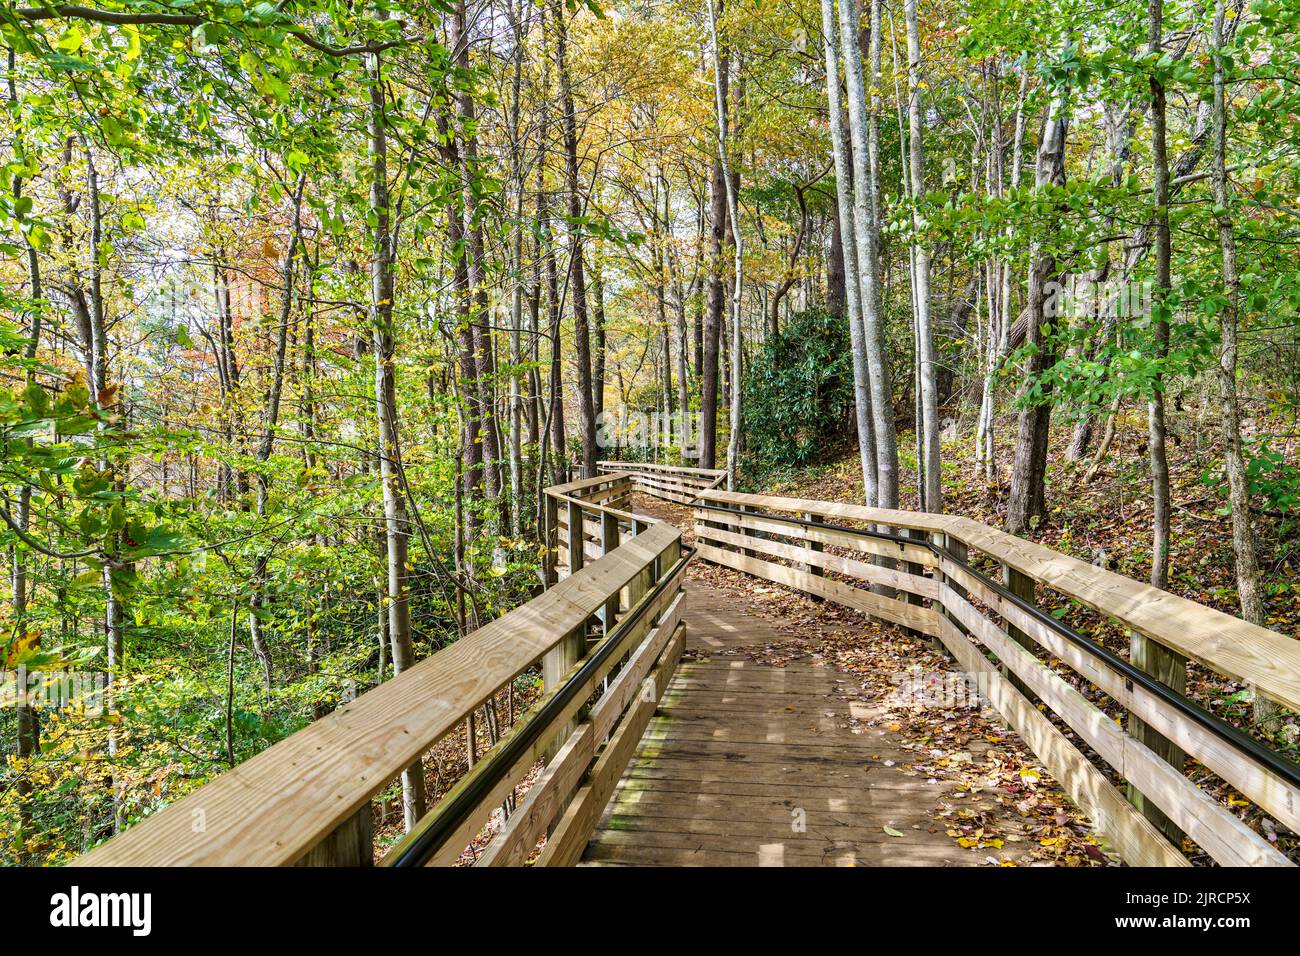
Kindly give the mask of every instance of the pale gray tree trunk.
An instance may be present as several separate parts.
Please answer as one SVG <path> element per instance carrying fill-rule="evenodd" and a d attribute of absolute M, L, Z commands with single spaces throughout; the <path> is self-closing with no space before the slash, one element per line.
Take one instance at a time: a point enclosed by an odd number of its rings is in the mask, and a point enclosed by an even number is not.
<path fill-rule="evenodd" d="M 524 504 L 523 496 L 522 429 L 523 405 L 521 395 L 523 380 L 521 373 L 524 282 L 523 247 L 524 180 L 520 123 L 524 42 L 522 20 L 522 0 L 517 10 L 515 3 L 511 0 L 508 9 L 515 47 L 512 56 L 511 97 L 509 107 L 510 142 L 510 183 L 514 190 L 514 209 L 515 225 L 510 247 L 511 267 L 514 276 L 511 294 L 509 345 L 510 376 L 508 385 L 509 473 L 511 504 L 511 530 L 514 537 L 522 537 Z"/>
<path fill-rule="evenodd" d="M 899 469 L 892 386 L 885 334 L 885 322 L 880 268 L 882 203 L 880 193 L 880 157 L 879 153 L 882 69 L 882 0 L 871 0 L 870 17 L 870 57 L 871 95 L 866 120 L 871 217 L 868 234 L 870 255 L 865 267 L 870 271 L 870 297 L 863 302 L 864 333 L 872 394 L 873 428 L 878 476 L 878 507 L 897 508 L 899 500 Z"/>
<path fill-rule="evenodd" d="M 840 41 L 835 0 L 821 0 L 821 6 L 832 150 L 835 167 L 837 208 L 840 227 L 845 299 L 851 339 L 857 432 L 866 503 L 874 505 L 878 500 L 878 473 L 877 454 L 872 427 L 871 390 L 862 313 L 862 295 L 860 282 L 852 171 L 845 133 L 840 87 Z"/>
<path fill-rule="evenodd" d="M 741 447 L 742 413 L 742 364 L 743 342 L 742 337 L 743 247 L 735 182 L 732 177 L 730 159 L 728 153 L 728 125 L 717 18 L 713 0 L 708 0 L 709 25 L 712 43 L 715 101 L 717 116 L 717 139 L 718 155 L 722 170 L 734 252 L 734 276 L 732 296 L 730 431 L 727 454 L 727 485 L 729 490 L 735 490 L 739 455 Z"/>
<path fill-rule="evenodd" d="M 868 503 L 890 508 L 898 506 L 898 468 L 889 367 L 886 359 L 879 263 L 880 236 L 879 217 L 878 96 L 873 92 L 869 110 L 858 34 L 859 10 L 856 0 L 839 0 L 839 42 L 844 61 L 848 120 L 852 151 L 854 235 L 852 245 L 856 248 L 863 349 L 867 372 L 875 480 L 874 493 L 868 488 Z M 873 82 L 878 82 L 880 74 L 880 39 L 879 4 L 873 2 L 872 15 L 871 59 Z"/>
<path fill-rule="evenodd" d="M 922 443 L 925 476 L 923 508 L 928 511 L 943 512 L 940 460 L 940 446 L 934 337 L 932 325 L 929 254 L 924 239 L 918 235 L 915 241 L 915 281 L 917 336 L 917 358 L 920 388 Z M 914 229 L 919 233 L 925 226 L 919 207 L 926 190 L 923 135 L 924 127 L 921 97 L 921 54 L 916 0 L 905 0 L 908 64 L 909 171 L 912 184 Z"/>
<path fill-rule="evenodd" d="M 386 529 L 388 625 L 395 677 L 415 664 L 409 609 L 409 580 L 408 561 L 410 526 L 401 479 L 400 436 L 396 401 L 395 358 L 393 232 L 388 181 L 385 99 L 380 54 L 371 54 L 369 72 L 369 131 L 372 172 L 370 203 L 375 222 L 372 235 L 371 292 L 370 315 L 375 357 L 375 395 L 379 434 L 379 460 Z M 402 774 L 405 829 L 410 832 L 425 813 L 425 792 L 422 762 L 418 760 Z"/>

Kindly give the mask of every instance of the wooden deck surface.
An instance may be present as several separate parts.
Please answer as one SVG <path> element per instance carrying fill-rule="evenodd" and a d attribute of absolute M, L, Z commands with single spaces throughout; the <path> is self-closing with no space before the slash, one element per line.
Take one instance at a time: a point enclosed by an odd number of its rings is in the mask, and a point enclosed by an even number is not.
<path fill-rule="evenodd" d="M 985 860 L 957 846 L 934 822 L 932 812 L 944 788 L 902 770 L 915 754 L 901 749 L 898 737 L 865 722 L 874 703 L 864 698 L 852 676 L 826 666 L 797 662 L 781 667 L 721 654 L 741 647 L 781 642 L 786 637 L 761 618 L 742 609 L 728 591 L 692 580 L 687 587 L 687 660 L 682 661 L 585 854 L 587 864 L 678 865 L 971 865 Z"/>

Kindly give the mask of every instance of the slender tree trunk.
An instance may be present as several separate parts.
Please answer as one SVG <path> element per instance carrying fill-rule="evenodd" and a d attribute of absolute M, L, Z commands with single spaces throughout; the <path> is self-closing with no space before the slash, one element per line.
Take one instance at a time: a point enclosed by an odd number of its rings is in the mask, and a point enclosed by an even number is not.
<path fill-rule="evenodd" d="M 461 84 L 456 92 L 461 182 L 464 250 L 468 273 L 468 297 L 470 313 L 470 328 L 474 357 L 474 376 L 468 384 L 468 398 L 475 405 L 481 444 L 483 484 L 486 500 L 496 505 L 496 517 L 507 518 L 509 504 L 502 496 L 501 448 L 502 444 L 495 397 L 496 365 L 490 306 L 486 283 L 485 249 L 476 182 L 478 176 L 477 127 L 476 104 L 469 84 Z M 456 0 L 448 38 L 454 60 L 463 71 L 470 68 L 467 14 L 465 0 Z"/>
<path fill-rule="evenodd" d="M 997 475 L 996 450 L 996 397 L 997 369 L 1007 352 L 1013 307 L 1011 262 L 1004 258 L 997 262 L 996 276 L 990 276 L 990 285 L 996 280 L 998 325 L 995 350 L 991 345 L 988 369 L 985 380 L 984 437 L 985 461 L 984 473 L 987 481 L 993 481 Z M 1031 74 L 1025 70 L 1021 76 L 1014 115 L 1011 154 L 1010 188 L 1014 191 L 1020 184 L 1023 166 L 1023 147 L 1025 135 L 1025 103 Z M 1001 138 L 999 133 L 998 164 L 995 173 L 997 195 L 1003 195 L 1003 160 L 1000 149 Z M 1014 226 L 1009 224 L 1003 229 L 1008 242 L 1014 235 Z"/>
<path fill-rule="evenodd" d="M 915 283 L 917 331 L 917 358 L 920 388 L 922 444 L 925 476 L 923 508 L 932 512 L 943 512 L 935 351 L 931 304 L 929 251 L 921 232 L 925 226 L 919 207 L 925 194 L 923 105 L 921 101 L 921 53 L 917 7 L 917 0 L 905 0 L 908 64 L 909 171 L 912 184 L 913 208 L 913 226 L 918 234 L 914 242 L 916 260 Z"/>
<path fill-rule="evenodd" d="M 513 280 L 511 294 L 511 327 L 509 333 L 509 349 L 510 373 L 508 383 L 509 461 L 512 531 L 514 538 L 522 537 L 524 506 L 522 444 L 524 405 L 522 394 L 524 384 L 522 339 L 524 284 L 523 248 L 524 180 L 521 135 L 521 105 L 524 50 L 523 17 L 523 0 L 516 9 L 514 0 L 509 0 L 508 9 L 514 41 L 509 112 L 510 136 L 510 183 L 514 190 L 514 210 L 515 226 L 510 246 Z"/>
<path fill-rule="evenodd" d="M 703 325 L 703 361 L 701 373 L 701 403 L 700 468 L 714 468 L 716 463 L 717 417 L 720 377 L 720 356 L 725 307 L 723 249 L 727 227 L 727 179 L 721 157 L 714 156 L 711 169 L 710 194 L 710 227 L 707 290 L 707 304 Z M 727 90 L 729 79 L 729 56 L 726 48 L 714 51 L 715 85 L 721 88 L 719 99 L 725 110 L 728 99 Z M 717 15 L 721 16 L 723 0 L 718 0 Z"/>
<path fill-rule="evenodd" d="M 375 360 L 375 395 L 379 434 L 379 462 L 384 504 L 387 557 L 387 581 L 386 598 L 395 677 L 415 664 L 410 622 L 408 561 L 410 526 L 400 475 L 401 455 L 396 391 L 394 302 L 394 254 L 388 176 L 384 86 L 380 54 L 371 54 L 369 72 L 369 130 L 372 171 L 370 206 L 373 213 L 370 316 Z M 417 760 L 402 776 L 405 827 L 409 833 L 425 813 L 425 792 L 422 760 Z"/>
<path fill-rule="evenodd" d="M 1167 150 L 1165 89 L 1154 64 L 1149 80 L 1152 99 L 1151 113 L 1153 188 L 1156 263 L 1152 307 L 1152 330 L 1155 341 L 1155 358 L 1158 363 L 1167 358 L 1169 342 L 1169 298 L 1171 291 L 1171 242 L 1169 222 L 1169 170 Z M 1152 477 L 1153 527 L 1152 565 L 1150 579 L 1153 586 L 1165 589 L 1168 583 L 1170 516 L 1170 488 L 1166 444 L 1164 376 L 1158 369 L 1148 407 L 1150 460 Z M 1163 51 L 1162 34 L 1163 0 L 1151 0 L 1148 7 L 1150 53 L 1157 58 Z"/>
<path fill-rule="evenodd" d="M 574 326 L 574 356 L 577 364 L 579 421 L 582 432 L 583 477 L 593 477 L 596 473 L 597 454 L 595 417 L 592 383 L 589 320 L 584 265 L 584 231 L 582 225 L 582 200 L 579 181 L 577 123 L 567 53 L 567 29 L 562 5 L 556 0 L 552 4 L 556 43 L 556 67 L 559 80 L 563 118 L 563 137 L 567 186 L 570 241 L 570 289 Z"/>
<path fill-rule="evenodd" d="M 17 765 L 14 778 L 19 807 L 19 819 L 15 839 L 18 863 L 25 865 L 31 862 L 26 842 L 33 829 L 31 799 L 33 791 L 28 760 L 41 751 L 41 731 L 39 711 L 27 703 L 24 686 L 19 686 L 19 697 L 15 708 Z M 29 580 L 26 549 L 15 540 L 12 553 L 11 599 L 14 633 L 34 649 L 40 647 L 40 630 L 28 629 Z M 34 366 L 42 333 L 44 291 L 39 258 L 35 247 L 27 242 L 26 249 L 31 318 L 23 354 L 30 366 L 24 373 L 24 382 L 29 386 L 34 379 L 30 368 Z M 14 522 L 22 533 L 29 530 L 31 487 L 25 483 L 19 490 L 14 511 Z M 8 53 L 10 104 L 17 104 L 15 52 L 11 47 Z M 15 175 L 11 181 L 15 202 L 22 196 L 23 179 Z M 20 140 L 17 151 L 26 159 L 25 150 Z"/>
<path fill-rule="evenodd" d="M 694 310 L 694 318 L 692 326 L 694 379 L 698 386 L 702 378 L 704 362 L 705 314 L 706 304 L 702 298 Z M 697 202 L 696 229 L 698 251 L 695 266 L 696 277 L 701 276 L 706 257 L 704 250 L 705 224 L 705 206 L 704 197 L 700 196 Z M 701 286 L 707 285 L 707 277 L 703 277 Z M 697 287 L 693 279 L 692 286 L 693 292 Z"/>
<path fill-rule="evenodd" d="M 730 428 L 727 456 L 727 488 L 735 491 L 742 437 L 743 349 L 742 312 L 743 272 L 742 264 L 743 248 L 736 183 L 733 177 L 728 150 L 728 121 L 726 99 L 727 86 L 723 78 L 723 61 L 719 42 L 718 19 L 713 0 L 708 0 L 715 80 L 714 85 L 717 122 L 717 147 L 722 170 L 733 249 L 733 283 L 732 300 Z"/>
<path fill-rule="evenodd" d="M 593 321 L 592 328 L 594 346 L 593 359 L 593 406 L 599 430 L 605 410 L 605 384 L 607 359 L 604 272 L 601 252 L 597 250 L 593 255 L 591 296 Z"/>
<path fill-rule="evenodd" d="M 112 413 L 120 401 L 110 399 L 107 319 L 102 291 L 102 271 L 100 253 L 103 243 L 101 198 L 97 168 L 90 147 L 83 143 L 83 153 L 86 169 L 86 201 L 89 221 L 85 260 L 86 287 L 77 286 L 74 291 L 74 311 L 79 311 L 78 322 L 82 329 L 83 347 L 89 374 L 91 395 L 105 413 Z M 102 585 L 105 605 L 104 620 L 106 685 L 105 703 L 110 715 L 116 712 L 116 686 L 120 673 L 125 641 L 125 617 L 123 604 L 114 585 L 114 575 L 128 571 L 130 567 L 121 560 L 119 535 L 113 534 L 107 537 L 103 551 Z M 113 831 L 119 833 L 124 823 L 121 783 L 115 771 L 111 783 L 114 816 Z M 112 487 L 121 493 L 124 487 L 112 460 L 105 456 L 99 460 L 99 469 L 110 476 Z M 114 724 L 109 731 L 106 749 L 110 765 L 115 767 L 118 750 L 118 736 Z M 70 159 L 70 144 L 64 160 Z"/>
<path fill-rule="evenodd" d="M 836 220 L 842 258 L 836 264 L 842 271 L 844 299 L 849 324 L 854 376 L 855 417 L 866 504 L 876 505 L 879 497 L 877 451 L 872 426 L 871 386 L 862 313 L 863 303 L 863 283 L 859 275 L 862 244 L 858 238 L 860 229 L 868 229 L 867 223 L 858 221 L 859 214 L 870 217 L 869 203 L 865 201 L 865 189 L 857 188 L 844 126 L 839 59 L 841 40 L 835 0 L 822 0 L 821 7 L 832 150 L 836 176 L 837 212 Z M 848 70 L 851 76 L 855 63 L 858 71 L 858 89 L 861 93 L 861 63 L 851 54 Z M 853 93 L 853 82 L 849 81 L 850 99 Z"/>
<path fill-rule="evenodd" d="M 288 347 L 288 336 L 294 298 L 295 265 L 301 238 L 301 204 L 306 178 L 305 173 L 300 175 L 295 189 L 290 230 L 281 277 L 282 293 L 271 379 L 267 392 L 263 435 L 256 450 L 257 470 L 256 513 L 261 520 L 266 518 L 269 501 L 269 477 L 266 466 L 273 451 L 280 415 Z M 265 687 L 269 691 L 273 685 L 274 663 L 262 626 L 262 617 L 267 607 L 265 590 L 270 554 L 263 550 L 255 558 L 248 620 L 250 641 L 262 667 Z"/>
<path fill-rule="evenodd" d="M 870 272 L 869 294 L 862 302 L 866 353 L 872 394 L 873 431 L 878 473 L 878 507 L 897 508 L 899 501 L 899 470 L 891 375 L 885 335 L 885 319 L 880 267 L 882 203 L 880 193 L 880 159 L 879 150 L 882 68 L 882 0 L 870 0 L 870 45 L 871 93 L 866 122 L 871 219 L 868 224 L 869 255 L 867 262 L 859 268 Z"/>
<path fill-rule="evenodd" d="M 1237 381 L 1238 330 L 1240 309 L 1240 282 L 1237 264 L 1232 200 L 1227 172 L 1228 103 L 1224 35 L 1227 0 L 1216 0 L 1211 41 L 1214 67 L 1214 156 L 1212 173 L 1225 303 L 1219 317 L 1221 338 L 1216 368 L 1229 503 L 1231 508 L 1233 548 L 1241 617 L 1253 624 L 1264 626 L 1267 618 L 1254 538 L 1248 476 L 1242 449 Z M 1270 734 L 1278 729 L 1278 705 L 1256 693 L 1254 708 L 1255 718 Z"/>
<path fill-rule="evenodd" d="M 837 165 L 837 210 L 829 216 L 830 238 L 827 262 L 826 307 L 829 314 L 839 318 L 848 318 L 847 294 L 842 219 L 838 204 L 840 187 L 838 181 L 839 174 Z"/>
<path fill-rule="evenodd" d="M 1045 481 L 1051 410 L 1049 394 L 1022 408 L 1019 416 L 1008 505 L 1008 530 L 1019 535 L 1029 529 L 1032 519 L 1045 516 Z M 1054 334 L 1055 308 L 1050 286 L 1059 280 L 1057 264 L 1048 242 L 1036 239 L 1031 250 L 1028 313 L 1031 317 L 1026 333 L 1031 353 L 1025 364 L 1021 396 L 1026 398 L 1043 373 L 1053 362 L 1051 351 Z M 1065 183 L 1065 147 L 1068 125 L 1064 99 L 1059 95 L 1053 99 L 1044 125 L 1037 156 L 1036 186 L 1039 191 Z"/>

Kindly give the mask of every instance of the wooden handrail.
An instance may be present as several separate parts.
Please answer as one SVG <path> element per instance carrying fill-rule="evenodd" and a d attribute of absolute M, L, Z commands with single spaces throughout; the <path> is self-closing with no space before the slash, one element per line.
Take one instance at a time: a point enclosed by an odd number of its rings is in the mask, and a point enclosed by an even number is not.
<path fill-rule="evenodd" d="M 1015 536 L 965 517 L 884 509 L 806 499 L 705 490 L 699 498 L 711 502 L 885 525 L 911 530 L 948 535 L 1068 597 L 1118 621 L 1232 679 L 1254 685 L 1263 695 L 1300 711 L 1300 641 Z"/>
<path fill-rule="evenodd" d="M 365 839 L 355 840 L 353 863 L 369 862 L 369 800 L 506 683 L 577 635 L 583 640 L 587 621 L 617 605 L 620 593 L 631 586 L 641 593 L 677 559 L 681 532 L 667 524 L 656 523 L 529 602 L 468 635 L 226 773 L 73 862 L 77 865 L 284 865 L 301 861 L 351 821 L 364 817 Z"/>
<path fill-rule="evenodd" d="M 701 491 L 713 489 L 726 482 L 726 472 L 718 469 L 707 469 L 639 462 L 606 462 L 598 462 L 598 467 L 609 476 L 621 475 L 633 480 L 640 491 L 681 504 L 690 505 Z"/>
<path fill-rule="evenodd" d="M 703 491 L 693 505 L 700 557 L 837 602 L 939 639 L 1064 787 L 1130 863 L 1186 866 L 1187 860 L 1034 705 L 1033 694 L 1212 857 L 1224 865 L 1287 865 L 1288 861 L 1263 838 L 1074 689 L 1032 651 L 1040 649 L 1071 668 L 1292 829 L 1300 828 L 1300 768 L 1191 704 L 1186 699 L 1045 614 L 1024 598 L 981 574 L 967 559 L 971 548 L 1211 666 L 1275 691 L 1285 701 L 1300 676 L 1300 646 L 1279 635 L 961 517 L 887 510 L 799 498 Z M 1231 633 L 1265 647 L 1220 647 L 1214 633 Z M 866 560 L 823 551 L 826 544 L 865 555 Z M 910 537 L 881 533 L 885 527 L 913 532 Z M 830 524 L 831 520 L 868 524 L 869 528 Z M 1172 620 L 1161 621 L 1160 611 L 1173 609 Z M 864 581 L 875 589 L 855 587 L 850 580 Z M 880 593 L 896 588 L 902 597 Z"/>
<path fill-rule="evenodd" d="M 676 466 L 656 463 L 638 462 L 598 461 L 598 468 L 610 471 L 627 472 L 634 473 L 640 471 L 655 471 L 668 472 L 712 479 L 721 478 L 725 479 L 727 472 L 723 469 L 707 469 L 688 466 Z"/>

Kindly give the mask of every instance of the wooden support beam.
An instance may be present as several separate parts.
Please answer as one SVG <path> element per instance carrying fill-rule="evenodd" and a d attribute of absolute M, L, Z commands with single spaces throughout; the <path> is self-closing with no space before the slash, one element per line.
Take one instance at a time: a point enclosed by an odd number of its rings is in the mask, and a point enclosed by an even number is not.
<path fill-rule="evenodd" d="M 568 564 L 570 576 L 585 566 L 585 555 L 583 546 L 584 536 L 583 532 L 584 526 L 583 509 L 579 502 L 570 500 L 567 504 L 568 554 Z"/>
<path fill-rule="evenodd" d="M 368 802 L 307 852 L 295 865 L 301 867 L 372 867 L 374 860 L 372 806 Z"/>
<path fill-rule="evenodd" d="M 601 512 L 601 547 L 602 555 L 607 554 L 617 549 L 620 543 L 620 534 L 617 516 L 609 512 Z M 608 634 L 614 625 L 619 611 L 620 596 L 618 592 L 613 592 L 601 612 L 603 633 Z"/>
<path fill-rule="evenodd" d="M 1011 593 L 1032 605 L 1036 605 L 1036 583 L 1034 579 L 1008 564 L 1001 563 L 1004 585 Z M 1008 622 L 1003 622 L 1008 634 L 1019 644 L 1032 652 L 1036 645 L 1028 635 Z M 1031 690 L 1003 665 L 1003 672 L 1018 690 L 1033 701 L 1034 696 Z"/>
<path fill-rule="evenodd" d="M 960 560 L 965 561 L 968 555 L 968 551 L 964 543 L 952 537 L 945 532 L 932 532 L 930 536 L 932 542 L 938 547 L 947 550 Z M 965 598 L 967 593 L 942 570 L 943 563 L 941 559 L 940 569 L 936 569 L 935 575 L 939 584 L 948 586 Z M 940 614 L 952 621 L 957 628 L 962 629 L 960 622 L 941 602 L 936 601 Z"/>
<path fill-rule="evenodd" d="M 557 499 L 549 494 L 545 494 L 544 511 L 542 574 L 544 588 L 549 588 L 557 582 L 557 565 L 559 545 L 558 535 L 559 521 Z"/>
<path fill-rule="evenodd" d="M 1132 631 L 1130 638 L 1130 663 L 1181 695 L 1185 695 L 1187 675 L 1187 658 L 1153 639 Z M 1181 774 L 1185 768 L 1185 754 L 1182 748 L 1158 732 L 1134 713 L 1129 712 L 1128 729 L 1132 736 L 1157 754 Z M 1180 843 L 1184 833 L 1163 811 L 1144 796 L 1134 785 L 1129 785 L 1129 799 L 1173 842 Z"/>
<path fill-rule="evenodd" d="M 824 569 L 816 560 L 802 564 L 802 569 L 811 575 L 819 577 L 824 576 Z M 821 554 L 825 547 L 819 540 L 809 539 L 805 545 L 808 550 L 816 554 Z M 804 520 L 819 524 L 824 524 L 824 520 L 820 516 L 810 512 L 805 512 L 800 515 Z M 814 595 L 810 598 L 817 603 L 825 600 L 819 596 Z"/>

